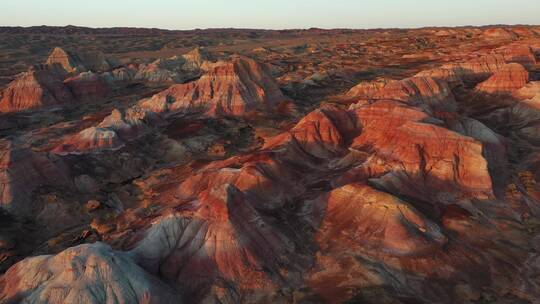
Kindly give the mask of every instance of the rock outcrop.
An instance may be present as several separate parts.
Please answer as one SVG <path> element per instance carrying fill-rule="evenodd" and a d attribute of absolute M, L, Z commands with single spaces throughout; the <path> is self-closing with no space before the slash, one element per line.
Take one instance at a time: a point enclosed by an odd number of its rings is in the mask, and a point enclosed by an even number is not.
<path fill-rule="evenodd" d="M 287 101 L 265 66 L 251 59 L 240 57 L 226 61 L 222 61 L 209 65 L 205 74 L 198 80 L 190 83 L 174 85 L 149 99 L 141 102 L 141 107 L 157 112 L 203 112 L 210 116 L 242 116 L 254 111 L 275 111 L 283 103 Z"/>
<path fill-rule="evenodd" d="M 390 79 L 383 78 L 372 81 L 362 82 L 352 88 L 347 92 L 347 96 L 352 98 L 365 99 L 369 99 L 373 98 L 376 93 L 377 93 L 389 83 L 393 80 Z"/>
<path fill-rule="evenodd" d="M 203 49 L 197 48 L 181 56 L 176 56 L 165 59 L 159 59 L 146 65 L 142 65 L 137 72 L 134 78 L 137 80 L 143 80 L 152 83 L 183 83 L 187 81 L 192 80 L 202 75 L 204 69 L 203 65 L 213 60 L 213 57 Z"/>
<path fill-rule="evenodd" d="M 183 74 L 182 67 L 185 61 L 182 57 L 175 56 L 175 57 L 164 59 L 159 59 L 146 65 L 142 65 L 137 72 L 135 79 L 139 80 L 143 80 L 152 83 L 181 83 L 186 79 Z"/>
<path fill-rule="evenodd" d="M 45 303 L 49 304 L 62 303 L 87 304 L 114 303 L 133 303 L 137 304 L 162 303 L 181 303 L 181 297 L 158 279 L 149 274 L 136 264 L 128 254 L 114 251 L 108 245 L 100 243 L 82 245 L 68 249 L 53 256 L 39 256 L 26 259 L 11 267 L 8 271 L 0 280 L 0 301 L 6 303 Z"/>
<path fill-rule="evenodd" d="M 271 150 L 288 150 L 292 158 L 301 151 L 303 156 L 307 155 L 318 158 L 327 159 L 343 153 L 346 149 L 347 145 L 354 134 L 358 132 L 354 119 L 348 112 L 332 106 L 327 106 L 312 112 L 307 115 L 289 131 L 275 137 L 268 139 L 263 148 Z"/>
<path fill-rule="evenodd" d="M 507 63 L 502 55 L 498 54 L 499 55 L 486 55 L 466 62 L 446 64 L 441 67 L 443 69 L 447 69 L 452 70 L 454 74 L 455 74 L 465 82 L 471 83 L 475 83 L 483 81 L 490 77 L 494 73 L 501 69 Z"/>
<path fill-rule="evenodd" d="M 525 86 L 529 80 L 529 74 L 525 68 L 521 65 L 517 63 L 512 63 L 504 66 L 498 71 L 491 76 L 490 78 L 476 86 L 476 90 L 478 93 L 489 94 L 508 94 L 513 92 Z"/>
<path fill-rule="evenodd" d="M 428 255 L 441 248 L 448 241 L 437 224 L 429 220 L 413 207 L 391 195 L 374 189 L 369 186 L 361 184 L 349 184 L 334 190 L 317 199 L 314 203 L 314 210 L 323 210 L 319 228 L 315 239 L 323 251 L 338 249 L 328 247 L 337 246 L 344 246 L 349 249 L 367 251 L 375 255 L 383 254 L 400 257 L 411 257 Z"/>
<path fill-rule="evenodd" d="M 80 132 L 76 135 L 68 138 L 53 150 L 53 153 L 61 155 L 76 154 L 80 154 L 92 152 L 97 152 L 107 150 L 117 150 L 124 146 L 124 142 L 119 137 L 115 131 L 106 128 L 90 127 Z"/>
<path fill-rule="evenodd" d="M 110 94 L 114 87 L 128 83 L 133 77 L 127 69 L 117 69 L 102 75 L 91 71 L 99 71 L 108 70 L 115 66 L 114 60 L 107 60 L 102 53 L 89 53 L 81 56 L 68 53 L 56 47 L 44 65 L 37 65 L 30 68 L 28 72 L 20 73 L 0 94 L 0 112 L 16 112 L 39 109 L 45 109 L 49 110 L 77 104 L 77 103 L 102 99 Z"/>
<path fill-rule="evenodd" d="M 396 100 L 413 106 L 417 106 L 437 112 L 456 111 L 456 106 L 454 97 L 450 88 L 446 82 L 436 80 L 430 77 L 412 77 L 397 81 L 392 81 L 387 83 L 377 90 L 372 90 L 370 100 Z"/>
<path fill-rule="evenodd" d="M 118 66 L 117 60 L 113 58 L 107 58 L 103 53 L 98 51 L 88 52 L 81 52 L 77 53 L 73 52 L 69 52 L 57 46 L 51 53 L 46 61 L 46 65 L 58 65 L 65 69 L 68 73 L 77 73 L 89 71 L 95 72 L 106 71 Z"/>
<path fill-rule="evenodd" d="M 1 112 L 15 112 L 40 108 L 53 108 L 58 107 L 74 101 L 73 93 L 64 85 L 65 72 L 61 69 L 47 66 L 35 66 L 27 72 L 21 74 L 1 92 L 0 109 Z"/>
<path fill-rule="evenodd" d="M 450 202 L 460 196 L 486 198 L 492 195 L 492 183 L 487 163 L 482 154 L 482 144 L 469 137 L 463 136 L 431 123 L 425 123 L 431 120 L 426 114 L 415 109 L 402 106 L 394 102 L 381 102 L 358 108 L 355 113 L 359 122 L 362 126 L 362 133 L 354 139 L 351 147 L 355 149 L 374 153 L 381 159 L 386 160 L 386 164 L 380 169 L 382 173 L 373 182 L 393 193 L 397 193 L 429 201 Z M 365 166 L 371 166 L 368 162 Z M 369 169 L 374 172 L 378 170 Z"/>
<path fill-rule="evenodd" d="M 417 76 L 429 76 L 439 80 L 444 80 L 452 87 L 461 85 L 464 82 L 470 84 L 475 84 L 479 82 L 484 81 L 500 70 L 506 69 L 506 64 L 513 63 L 517 63 L 529 68 L 533 68 L 537 62 L 534 53 L 529 45 L 516 44 L 504 47 L 496 50 L 492 54 L 484 55 L 468 61 L 455 63 L 446 64 L 437 69 L 423 71 L 417 74 Z"/>
<path fill-rule="evenodd" d="M 502 54 L 506 62 L 511 63 L 518 63 L 524 66 L 529 69 L 534 68 L 537 64 L 536 56 L 530 45 L 524 44 L 514 44 L 497 49 L 494 53 Z"/>
<path fill-rule="evenodd" d="M 214 61 L 214 57 L 206 49 L 198 47 L 187 53 L 182 55 L 185 60 L 183 70 L 196 72 L 200 69 L 204 69 L 205 63 L 209 62 Z"/>
<path fill-rule="evenodd" d="M 450 88 L 458 87 L 463 85 L 463 81 L 456 71 L 456 70 L 452 69 L 440 68 L 434 68 L 436 69 L 425 70 L 420 72 L 415 75 L 415 77 L 429 77 L 434 79 L 438 81 L 442 81 L 447 83 Z"/>
<path fill-rule="evenodd" d="M 68 136 L 60 145 L 53 149 L 54 153 L 61 155 L 90 153 L 108 150 L 116 150 L 122 148 L 125 144 L 141 135 L 150 128 L 149 124 L 156 124 L 160 123 L 159 118 L 152 113 L 143 110 L 136 106 L 123 111 L 115 109 L 99 124 L 95 127 L 90 127 L 72 136 Z"/>
<path fill-rule="evenodd" d="M 166 280 L 181 289 L 188 298 L 195 302 L 209 296 L 205 293 L 211 291 L 215 300 L 229 302 L 240 301 L 239 294 L 243 295 L 252 301 L 272 301 L 263 296 L 275 287 L 271 275 L 279 273 L 281 267 L 292 262 L 294 258 L 294 245 L 279 230 L 261 216 L 243 193 L 233 186 L 224 184 L 200 192 L 195 200 L 187 202 L 182 211 L 159 220 L 150 228 L 145 237 L 132 251 L 139 263 L 152 273 L 158 274 Z M 215 289 L 224 291 L 215 293 Z"/>

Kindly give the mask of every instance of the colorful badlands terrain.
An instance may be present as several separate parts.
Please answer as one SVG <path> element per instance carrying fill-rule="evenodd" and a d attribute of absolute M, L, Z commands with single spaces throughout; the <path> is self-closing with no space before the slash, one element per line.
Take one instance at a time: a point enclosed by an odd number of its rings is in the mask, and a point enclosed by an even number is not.
<path fill-rule="evenodd" d="M 540 292 L 540 27 L 430 28 L 411 30 L 334 30 L 272 31 L 242 30 L 168 31 L 139 29 L 35 28 L 0 28 L 0 303 L 539 303 Z"/>

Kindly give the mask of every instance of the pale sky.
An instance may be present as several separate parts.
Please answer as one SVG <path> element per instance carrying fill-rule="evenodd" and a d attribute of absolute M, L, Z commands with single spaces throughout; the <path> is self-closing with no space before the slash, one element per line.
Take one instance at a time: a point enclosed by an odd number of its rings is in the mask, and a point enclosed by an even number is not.
<path fill-rule="evenodd" d="M 217 28 L 221 27 L 277 29 L 318 27 L 323 28 L 370 28 L 477 25 L 500 24 L 540 24 L 540 0 L 340 0 L 188 0 L 0 0 L 0 25 L 9 26 L 53 25 L 73 25 L 95 27 L 114 27 L 118 26 L 141 27 L 152 27 L 170 29 Z"/>

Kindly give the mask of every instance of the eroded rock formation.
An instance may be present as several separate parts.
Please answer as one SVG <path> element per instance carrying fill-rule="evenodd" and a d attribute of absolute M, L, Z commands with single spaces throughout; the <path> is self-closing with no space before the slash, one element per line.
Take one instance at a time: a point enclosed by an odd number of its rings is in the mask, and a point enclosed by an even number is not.
<path fill-rule="evenodd" d="M 152 113 L 141 109 L 138 107 L 133 107 L 123 111 L 115 109 L 100 123 L 96 126 L 85 129 L 75 135 L 69 137 L 53 150 L 54 153 L 62 155 L 73 154 L 81 154 L 91 152 L 97 152 L 107 150 L 117 150 L 125 145 L 125 143 L 136 138 L 142 134 L 149 128 L 148 124 L 152 123 L 159 124 L 159 118 Z"/>
<path fill-rule="evenodd" d="M 117 69 L 102 75 L 92 71 L 107 71 L 118 65 L 111 59 L 107 59 L 101 52 L 76 54 L 67 52 L 59 48 L 55 48 L 47 60 L 45 64 L 31 67 L 28 72 L 20 73 L 0 94 L 0 112 L 16 112 L 39 109 L 45 109 L 49 110 L 69 106 L 73 106 L 81 102 L 100 100 L 109 95 L 115 85 L 124 84 L 130 81 L 133 77 L 127 70 Z"/>
<path fill-rule="evenodd" d="M 82 103 L 78 109 L 3 114 L 0 131 L 4 137 L 0 165 L 0 271 L 8 270 L 0 277 L 0 303 L 27 303 L 271 303 L 535 303 L 540 295 L 538 276 L 540 176 L 540 89 L 534 27 L 499 28 L 486 29 L 467 28 L 375 31 L 352 42 L 336 45 L 332 42 L 252 48 L 244 51 L 258 61 L 221 51 L 241 48 L 243 44 L 222 45 L 212 48 L 222 60 L 210 64 L 202 50 L 144 65 L 140 57 L 121 67 L 100 68 L 99 55 L 90 61 L 56 49 L 59 59 L 36 71 L 18 91 L 13 82 L 4 92 L 30 92 L 38 108 L 103 98 L 114 91 L 116 97 L 102 103 Z M 10 107 L 24 109 L 28 103 L 14 93 L 2 96 Z M 60 99 L 63 87 L 72 94 L 65 101 Z M 326 30 L 312 29 L 302 33 L 327 33 Z M 176 50 L 164 48 L 153 55 Z M 176 83 L 163 91 L 159 87 Z"/>
<path fill-rule="evenodd" d="M 134 79 L 147 81 L 151 83 L 182 83 L 199 77 L 203 73 L 204 63 L 209 64 L 214 58 L 207 52 L 203 49 L 197 48 L 181 56 L 176 56 L 165 59 L 159 59 L 146 65 L 140 66 Z"/>
<path fill-rule="evenodd" d="M 40 256 L 27 259 L 13 266 L 0 280 L 0 300 L 7 303 L 73 303 L 79 304 L 88 303 L 167 303 L 180 303 L 180 297 L 166 285 L 146 272 L 132 260 L 128 254 L 114 251 L 108 245 L 101 243 L 89 244 L 71 248 L 53 256 Z"/>
<path fill-rule="evenodd" d="M 98 51 L 88 52 L 69 52 L 57 46 L 51 53 L 45 63 L 48 65 L 59 65 L 70 73 L 76 73 L 90 71 L 95 72 L 106 71 L 118 66 L 117 60 L 113 58 L 107 58 L 103 53 Z"/>
<path fill-rule="evenodd" d="M 287 101 L 276 84 L 265 66 L 251 59 L 239 57 L 228 61 L 223 61 L 212 64 L 207 67 L 207 72 L 198 80 L 190 83 L 174 85 L 164 91 L 141 103 L 141 106 L 156 112 L 204 112 L 211 116 L 219 116 L 228 115 L 241 116 L 256 111 L 275 111 L 280 104 Z"/>
<path fill-rule="evenodd" d="M 522 65 L 515 63 L 503 66 L 500 70 L 493 74 L 490 78 L 476 86 L 476 90 L 480 93 L 487 94 L 508 94 L 513 92 L 521 88 L 527 84 L 529 80 L 529 74 L 525 68 Z"/>
<path fill-rule="evenodd" d="M 35 66 L 27 72 L 21 74 L 1 92 L 0 111 L 5 112 L 14 112 L 27 110 L 46 107 L 51 108 L 59 107 L 73 101 L 73 93 L 64 85 L 63 81 L 66 75 L 63 70 L 55 67 L 45 66 Z"/>

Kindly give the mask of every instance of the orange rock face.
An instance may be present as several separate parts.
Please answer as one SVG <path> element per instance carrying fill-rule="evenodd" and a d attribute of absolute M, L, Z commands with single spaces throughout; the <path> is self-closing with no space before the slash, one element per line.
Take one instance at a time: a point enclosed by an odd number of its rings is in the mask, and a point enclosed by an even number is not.
<path fill-rule="evenodd" d="M 376 100 L 394 100 L 415 106 L 417 106 L 437 112 L 455 111 L 456 106 L 453 94 L 448 84 L 444 81 L 439 81 L 429 77 L 413 77 L 398 81 L 392 81 L 382 86 L 377 90 L 373 90 L 369 99 Z"/>
<path fill-rule="evenodd" d="M 73 56 L 69 54 L 64 50 L 60 48 L 56 47 L 58 48 L 53 49 L 46 62 L 46 64 L 51 65 L 55 65 L 55 64 L 59 65 L 67 71 L 69 72 L 73 72 L 77 69 L 79 64 Z"/>
<path fill-rule="evenodd" d="M 319 158 L 328 158 L 343 152 L 352 134 L 356 132 L 356 126 L 353 120 L 349 113 L 334 107 L 326 107 L 312 112 L 305 117 L 294 127 L 288 132 L 277 136 L 268 140 L 263 148 L 270 149 L 279 149 L 284 148 L 292 151 L 297 150 Z"/>
<path fill-rule="evenodd" d="M 129 77 L 120 71 L 114 71 L 104 76 L 91 72 L 91 70 L 105 70 L 112 67 L 102 54 L 88 54 L 80 56 L 68 53 L 59 48 L 55 48 L 45 64 L 32 67 L 29 71 L 21 74 L 0 93 L 0 112 L 15 112 L 38 109 L 53 109 L 86 101 L 99 100 L 110 94 L 112 86 L 126 80 Z M 86 58 L 89 62 L 81 61 Z"/>
<path fill-rule="evenodd" d="M 302 187 L 295 187 L 292 183 L 295 177 L 291 171 L 283 167 L 281 160 L 274 158 L 268 154 L 263 154 L 252 157 L 230 159 L 223 162 L 214 163 L 185 180 L 179 187 L 176 195 L 184 199 L 195 199 L 200 192 L 209 190 L 216 187 L 222 187 L 227 184 L 232 185 L 241 191 L 245 192 L 248 197 L 254 198 L 251 202 L 257 209 L 264 210 L 277 210 L 283 206 L 288 198 L 291 194 L 301 190 Z M 231 167 L 241 167 L 235 169 Z"/>
<path fill-rule="evenodd" d="M 524 45 L 518 44 L 516 45 L 510 45 L 496 50 L 491 54 L 482 56 L 469 61 L 457 63 L 446 64 L 432 71 L 423 71 L 418 75 L 424 75 L 433 74 L 433 78 L 445 80 L 451 85 L 461 81 L 469 83 L 475 83 L 483 81 L 502 69 L 506 69 L 506 64 L 511 63 L 517 63 L 529 68 L 536 66 L 536 60 L 534 52 L 529 45 Z"/>
<path fill-rule="evenodd" d="M 529 74 L 525 68 L 522 65 L 515 63 L 509 64 L 503 67 L 497 72 L 493 74 L 490 78 L 476 86 L 476 90 L 481 93 L 490 94 L 495 94 L 510 93 L 519 89 L 523 87 L 529 80 Z"/>
<path fill-rule="evenodd" d="M 393 80 L 383 78 L 378 80 L 366 82 L 362 82 L 350 89 L 347 94 L 350 98 L 351 97 L 362 99 L 369 99 L 371 98 L 389 83 Z"/>
<path fill-rule="evenodd" d="M 503 55 L 506 62 L 513 63 L 518 63 L 528 68 L 534 68 L 537 63 L 535 54 L 530 45 L 524 44 L 515 44 L 517 45 L 512 45 L 500 48 L 494 52 L 496 52 Z"/>
<path fill-rule="evenodd" d="M 413 207 L 391 195 L 384 193 L 362 184 L 350 184 L 333 190 L 319 199 L 315 204 L 321 204 L 324 209 L 324 215 L 315 239 L 322 247 L 323 252 L 333 246 L 344 246 L 370 252 L 375 255 L 380 254 L 386 254 L 392 256 L 421 256 L 431 254 L 446 243 L 447 239 L 441 231 L 440 227 L 426 218 Z"/>
<path fill-rule="evenodd" d="M 65 76 L 62 70 L 45 66 L 36 66 L 28 72 L 20 74 L 17 79 L 10 83 L 7 88 L 2 91 L 0 103 L 0 111 L 5 112 L 15 112 L 45 107 L 52 108 L 57 107 L 70 102 L 74 99 L 72 92 L 64 85 L 63 80 Z"/>
<path fill-rule="evenodd" d="M 456 70 L 453 69 L 437 68 L 436 69 L 426 70 L 419 72 L 415 77 L 429 77 L 434 79 L 438 81 L 444 81 L 452 88 L 463 85 L 463 82 L 461 78 L 458 74 Z"/>
<path fill-rule="evenodd" d="M 412 105 L 418 105 L 422 107 L 428 106 L 434 111 L 453 111 L 455 108 L 455 104 L 454 97 L 448 85 L 444 82 L 439 82 L 432 78 L 426 77 L 412 77 L 398 82 L 392 83 L 375 95 L 374 99 L 386 99 L 402 101 Z"/>
<path fill-rule="evenodd" d="M 241 116 L 256 110 L 265 111 L 273 111 L 282 103 L 287 101 L 271 77 L 267 68 L 251 59 L 243 58 L 236 58 L 230 61 L 216 63 L 209 66 L 208 71 L 198 80 L 190 83 L 175 85 L 145 101 L 141 105 L 142 107 L 163 112 L 169 111 L 204 112 L 211 116 L 219 116 L 226 115 Z"/>
<path fill-rule="evenodd" d="M 453 70 L 453 73 L 458 75 L 463 81 L 468 82 L 477 82 L 482 81 L 490 77 L 494 73 L 499 70 L 507 63 L 502 55 L 488 55 L 465 62 L 449 64 L 444 65 L 440 68 Z"/>
<path fill-rule="evenodd" d="M 436 200 L 441 202 L 454 199 L 456 195 L 471 195 L 481 197 L 489 197 L 492 193 L 492 186 L 491 179 L 486 162 L 482 155 L 482 145 L 471 138 L 463 136 L 433 124 L 425 123 L 430 120 L 425 114 L 412 108 L 405 108 L 393 102 L 380 102 L 369 106 L 361 107 L 355 111 L 363 131 L 352 143 L 352 148 L 371 150 L 387 162 L 385 169 L 387 173 L 381 174 L 375 182 L 384 187 L 414 197 L 425 199 L 437 196 Z"/>

